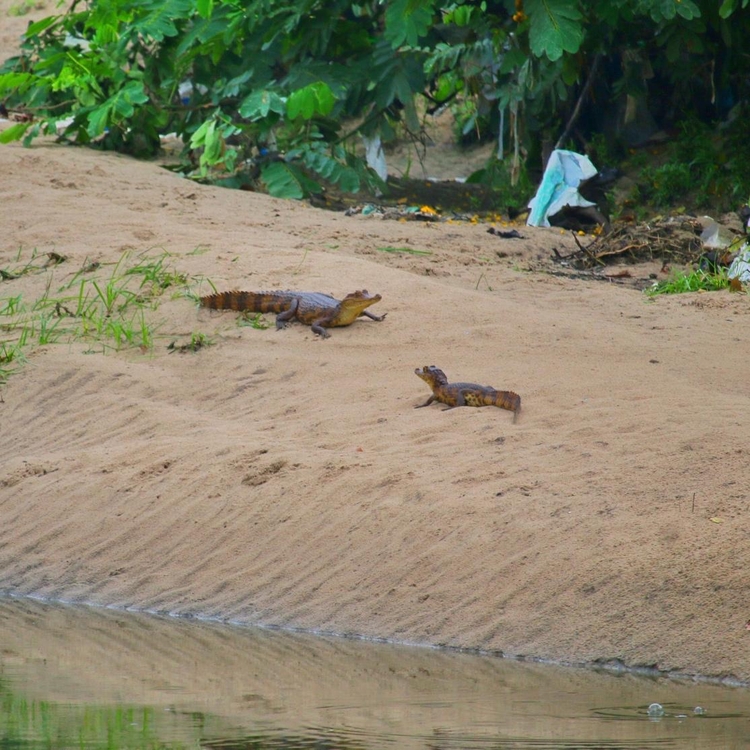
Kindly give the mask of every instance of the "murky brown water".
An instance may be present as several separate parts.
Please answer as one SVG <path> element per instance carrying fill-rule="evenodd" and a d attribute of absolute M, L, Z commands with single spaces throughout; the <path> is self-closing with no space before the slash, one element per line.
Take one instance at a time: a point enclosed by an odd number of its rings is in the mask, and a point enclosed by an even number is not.
<path fill-rule="evenodd" d="M 251 629 L 101 609 L 48 604 L 29 600 L 0 599 L 0 748 L 74 747 L 347 748 L 463 749 L 468 748 L 750 748 L 750 689 L 516 662 L 428 649 Z M 660 702 L 664 715 L 648 716 L 648 705 Z"/>

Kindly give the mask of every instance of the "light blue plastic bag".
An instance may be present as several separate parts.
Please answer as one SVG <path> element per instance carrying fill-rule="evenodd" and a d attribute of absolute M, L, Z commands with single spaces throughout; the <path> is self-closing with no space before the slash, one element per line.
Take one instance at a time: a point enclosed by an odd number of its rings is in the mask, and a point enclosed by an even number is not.
<path fill-rule="evenodd" d="M 596 204 L 583 198 L 578 191 L 579 184 L 597 174 L 597 170 L 587 156 L 572 151 L 556 149 L 552 152 L 536 195 L 528 204 L 530 211 L 526 225 L 550 227 L 549 218 L 566 206 L 588 207 Z"/>

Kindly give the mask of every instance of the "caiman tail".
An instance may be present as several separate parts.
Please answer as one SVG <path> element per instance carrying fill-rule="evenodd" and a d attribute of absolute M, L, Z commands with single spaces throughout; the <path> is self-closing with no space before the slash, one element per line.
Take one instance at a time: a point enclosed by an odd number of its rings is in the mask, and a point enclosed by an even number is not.
<path fill-rule="evenodd" d="M 281 312 L 284 308 L 283 302 L 277 294 L 232 290 L 200 297 L 200 306 L 217 310 L 231 310 L 241 312 Z"/>
<path fill-rule="evenodd" d="M 511 391 L 495 391 L 494 398 L 490 397 L 485 402 L 486 405 L 492 405 L 514 412 L 513 422 L 516 422 L 521 409 L 521 399 L 519 395 Z"/>

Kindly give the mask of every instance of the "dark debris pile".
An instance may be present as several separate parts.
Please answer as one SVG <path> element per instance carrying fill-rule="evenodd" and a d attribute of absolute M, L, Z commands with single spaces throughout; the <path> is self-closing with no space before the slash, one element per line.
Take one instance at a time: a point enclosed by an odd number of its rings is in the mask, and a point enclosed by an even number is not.
<path fill-rule="evenodd" d="M 614 227 L 607 233 L 599 236 L 592 241 L 585 237 L 583 243 L 576 234 L 574 237 L 579 249 L 573 253 L 563 257 L 558 252 L 556 259 L 579 269 L 590 269 L 603 266 L 616 261 L 634 263 L 659 259 L 666 263 L 691 263 L 697 261 L 703 250 L 701 238 L 702 223 L 694 217 L 659 217 L 650 222 L 638 224 L 622 224 Z"/>

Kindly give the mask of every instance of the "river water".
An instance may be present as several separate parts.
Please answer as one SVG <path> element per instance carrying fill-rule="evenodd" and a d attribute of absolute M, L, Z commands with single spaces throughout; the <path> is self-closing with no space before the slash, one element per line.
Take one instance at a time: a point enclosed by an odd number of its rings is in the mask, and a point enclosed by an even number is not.
<path fill-rule="evenodd" d="M 228 750 L 256 748 L 340 750 L 423 749 L 435 750 L 551 748 L 673 748 L 730 750 L 750 747 L 750 689 L 702 682 L 529 663 L 409 646 L 365 642 L 19 599 L 0 599 L 0 749 L 33 750 L 40 748 L 212 748 Z"/>

